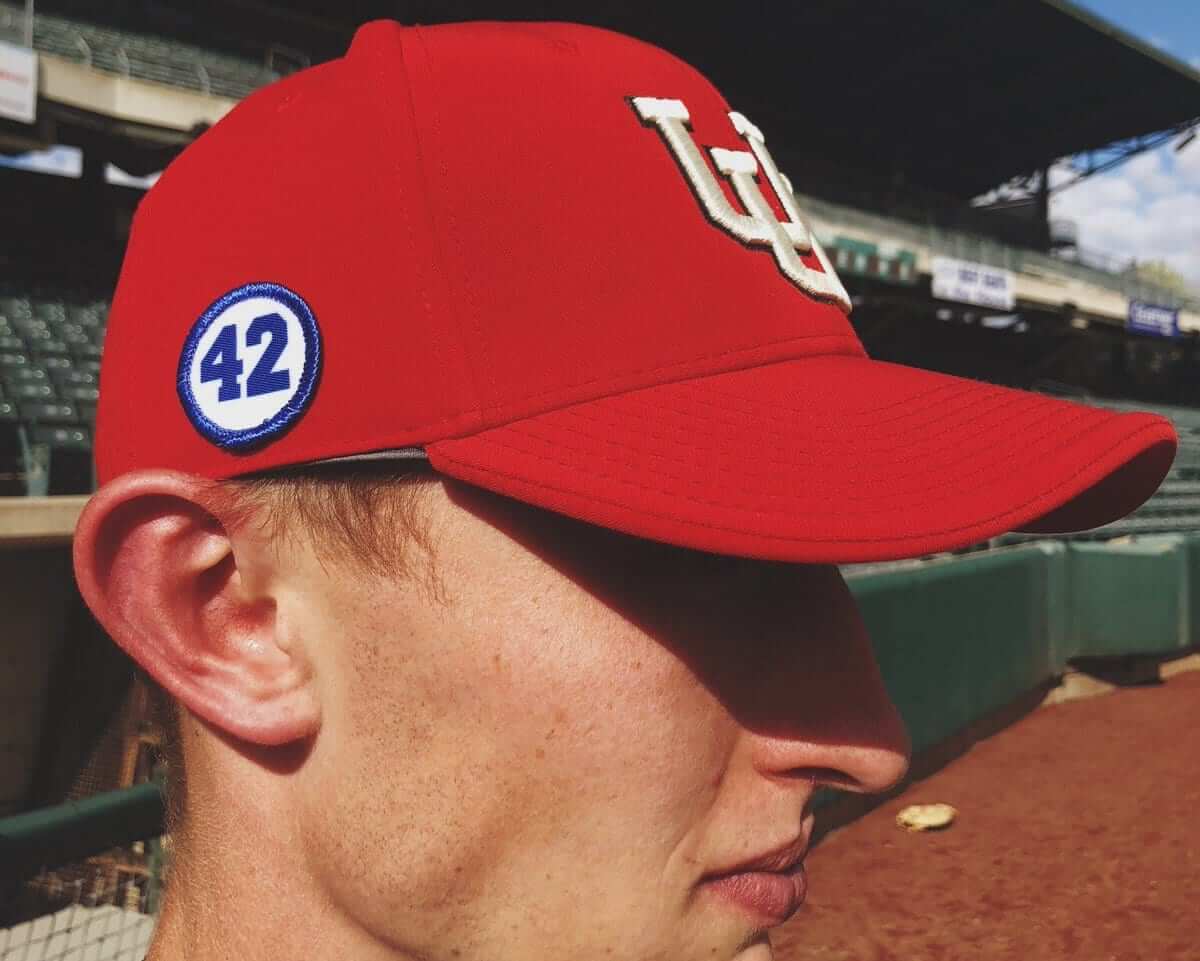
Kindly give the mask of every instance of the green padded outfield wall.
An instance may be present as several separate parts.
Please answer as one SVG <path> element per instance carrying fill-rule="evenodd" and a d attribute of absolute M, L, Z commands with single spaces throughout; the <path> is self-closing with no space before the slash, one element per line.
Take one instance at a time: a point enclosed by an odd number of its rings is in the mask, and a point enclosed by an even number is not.
<path fill-rule="evenodd" d="M 1200 646 L 1200 536 L 1193 535 L 1185 538 L 1184 550 L 1187 565 L 1186 592 L 1188 607 L 1188 641 L 1193 646 Z"/>
<path fill-rule="evenodd" d="M 1072 543 L 1069 547 L 1071 644 L 1073 656 L 1166 655 L 1187 650 L 1194 639 L 1189 561 L 1198 549 L 1182 535 L 1160 535 L 1123 543 Z"/>
<path fill-rule="evenodd" d="M 977 719 L 1013 701 L 1057 674 L 1060 668 L 1053 661 L 1065 625 L 1062 566 L 1065 547 L 1058 542 L 1048 542 L 933 562 L 909 569 L 847 577 L 873 642 L 886 685 L 909 729 L 915 752 L 927 748 L 959 731 Z"/>

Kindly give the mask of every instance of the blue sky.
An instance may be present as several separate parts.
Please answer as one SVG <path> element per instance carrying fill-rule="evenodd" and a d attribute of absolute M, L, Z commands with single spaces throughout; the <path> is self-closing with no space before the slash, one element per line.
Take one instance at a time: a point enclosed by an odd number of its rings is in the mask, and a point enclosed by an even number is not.
<path fill-rule="evenodd" d="M 1052 197 L 1052 215 L 1071 219 L 1079 223 L 1079 245 L 1120 257 L 1135 257 L 1140 260 L 1165 260 L 1181 272 L 1195 288 L 1200 289 L 1200 138 L 1180 152 L 1174 152 L 1172 143 L 1140 156 L 1113 171 L 1076 185 Z M 1087 0 L 1081 5 L 1120 27 L 1200 70 L 1200 0 Z M 1060 168 L 1055 178 L 1063 178 L 1067 173 Z"/>
<path fill-rule="evenodd" d="M 1200 5 L 1194 0 L 1083 0 L 1080 5 L 1127 31 L 1196 66 L 1200 58 Z"/>

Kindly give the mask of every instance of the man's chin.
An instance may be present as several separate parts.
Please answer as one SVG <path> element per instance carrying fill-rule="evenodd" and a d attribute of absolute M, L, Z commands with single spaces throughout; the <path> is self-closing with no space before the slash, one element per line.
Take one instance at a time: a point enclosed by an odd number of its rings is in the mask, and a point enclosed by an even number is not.
<path fill-rule="evenodd" d="M 768 934 L 764 932 L 756 937 L 754 941 L 734 955 L 733 961 L 774 961 L 775 957 Z"/>

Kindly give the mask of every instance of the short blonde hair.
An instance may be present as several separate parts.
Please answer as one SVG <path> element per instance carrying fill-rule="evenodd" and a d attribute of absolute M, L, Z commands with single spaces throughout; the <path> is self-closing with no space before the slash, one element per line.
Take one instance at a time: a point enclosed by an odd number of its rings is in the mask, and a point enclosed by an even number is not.
<path fill-rule="evenodd" d="M 435 598 L 441 596 L 427 519 L 422 509 L 423 496 L 435 475 L 424 460 L 376 463 L 313 465 L 214 482 L 204 495 L 204 505 L 234 530 L 246 524 L 256 524 L 281 546 L 300 538 L 309 543 L 323 564 L 348 567 L 393 578 L 419 577 Z M 178 702 L 140 669 L 138 673 L 148 691 L 152 722 L 160 730 L 162 759 L 166 764 L 166 832 L 178 834 L 185 824 L 187 782 L 180 731 L 180 715 Z"/>

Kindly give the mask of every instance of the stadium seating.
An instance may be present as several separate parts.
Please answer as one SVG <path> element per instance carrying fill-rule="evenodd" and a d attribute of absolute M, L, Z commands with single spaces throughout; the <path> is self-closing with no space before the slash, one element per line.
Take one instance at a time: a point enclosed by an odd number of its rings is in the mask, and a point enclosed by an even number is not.
<path fill-rule="evenodd" d="M 232 99 L 240 99 L 259 87 L 279 78 L 279 74 L 266 66 L 219 52 L 146 34 L 120 30 L 39 12 L 35 15 L 33 45 L 36 50 L 87 65 L 96 70 L 189 89 Z M 23 44 L 24 7 L 10 2 L 0 2 L 0 39 Z"/>
<path fill-rule="evenodd" d="M 6 493 L 86 493 L 93 488 L 90 456 L 107 302 L 83 292 L 37 290 L 30 292 L 0 285 L 0 480 Z"/>
<path fill-rule="evenodd" d="M 1076 540 L 1108 540 L 1120 536 L 1200 531 L 1200 410 L 1165 406 L 1155 407 L 1134 402 L 1088 398 L 1088 403 L 1116 410 L 1129 411 L 1146 411 L 1158 413 L 1171 419 L 1179 435 L 1179 449 L 1171 470 L 1157 493 L 1130 516 L 1108 525 L 1072 536 Z"/>

